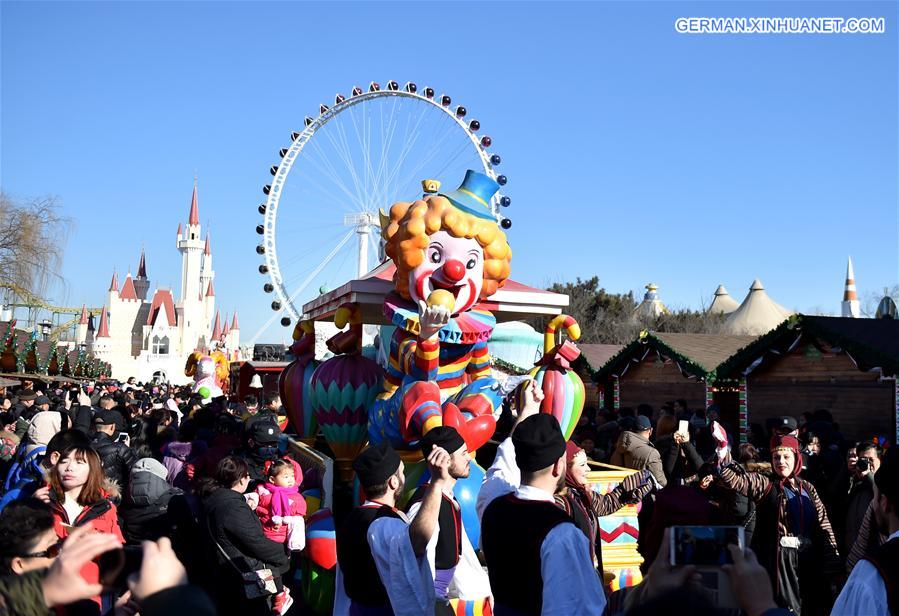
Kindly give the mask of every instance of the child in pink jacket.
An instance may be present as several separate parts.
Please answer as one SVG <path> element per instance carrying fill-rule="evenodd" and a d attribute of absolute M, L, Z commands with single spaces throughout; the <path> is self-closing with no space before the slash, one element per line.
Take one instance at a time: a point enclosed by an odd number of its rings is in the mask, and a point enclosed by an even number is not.
<path fill-rule="evenodd" d="M 299 487 L 302 482 L 303 476 L 300 466 L 293 459 L 283 458 L 266 463 L 265 471 L 267 479 L 265 483 L 257 487 L 258 503 L 255 510 L 262 524 L 265 536 L 270 540 L 287 545 L 289 551 L 303 550 L 305 544 L 305 531 L 304 516 L 306 512 L 305 498 L 299 492 Z M 285 586 L 283 591 L 274 598 L 273 614 L 280 616 L 288 611 L 293 602 L 288 588 Z"/>
<path fill-rule="evenodd" d="M 266 463 L 266 482 L 257 487 L 258 501 L 256 512 L 262 523 L 265 536 L 271 540 L 284 544 L 288 543 L 288 534 L 294 534 L 304 538 L 305 532 L 303 518 L 306 512 L 305 498 L 298 491 L 303 478 L 302 471 L 298 463 L 291 459 L 282 458 Z M 301 550 L 304 546 L 295 547 L 297 539 L 293 539 L 295 544 L 288 547 L 292 550 Z"/>

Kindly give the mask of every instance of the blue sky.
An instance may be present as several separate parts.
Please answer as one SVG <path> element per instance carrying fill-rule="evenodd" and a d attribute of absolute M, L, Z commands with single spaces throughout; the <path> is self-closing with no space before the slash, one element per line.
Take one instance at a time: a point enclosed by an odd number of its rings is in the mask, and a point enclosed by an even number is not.
<path fill-rule="evenodd" d="M 71 285 L 66 302 L 101 304 L 113 269 L 134 269 L 144 243 L 152 282 L 178 286 L 181 260 L 174 246 L 175 227 L 186 218 L 195 170 L 199 176 L 201 221 L 212 229 L 218 301 L 223 312 L 238 309 L 245 337 L 271 316 L 254 252 L 261 189 L 289 134 L 325 100 L 371 80 L 428 83 L 467 106 L 493 138 L 510 183 L 514 278 L 533 285 L 596 275 L 610 291 L 638 290 L 653 280 L 669 305 L 699 307 L 722 282 L 739 301 L 757 276 L 776 300 L 792 309 L 839 311 L 847 255 L 852 256 L 861 295 L 899 282 L 897 119 L 897 3 L 663 3 L 659 2 L 497 3 L 30 3 L 2 2 L 1 160 L 2 189 L 14 196 L 57 194 L 73 220 L 63 273 Z M 885 16 L 886 35 L 682 35 L 674 31 L 674 19 L 683 16 Z M 286 333 L 274 326 L 264 338 L 274 341 Z"/>

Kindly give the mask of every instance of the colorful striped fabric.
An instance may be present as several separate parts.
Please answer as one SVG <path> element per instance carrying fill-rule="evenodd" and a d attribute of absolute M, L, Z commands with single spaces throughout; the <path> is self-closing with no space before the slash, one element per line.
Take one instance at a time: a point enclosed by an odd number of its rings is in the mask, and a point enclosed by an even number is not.
<path fill-rule="evenodd" d="M 492 612 L 489 602 L 485 597 L 485 599 L 473 600 L 451 599 L 450 604 L 453 610 L 454 616 L 491 616 Z"/>

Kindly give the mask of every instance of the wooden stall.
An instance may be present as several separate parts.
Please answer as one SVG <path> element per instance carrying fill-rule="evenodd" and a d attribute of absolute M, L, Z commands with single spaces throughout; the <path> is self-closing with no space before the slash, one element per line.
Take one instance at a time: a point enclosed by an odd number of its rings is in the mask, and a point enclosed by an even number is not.
<path fill-rule="evenodd" d="M 747 422 L 764 425 L 767 419 L 783 415 L 800 416 L 803 412 L 828 409 L 847 440 L 869 440 L 875 437 L 886 438 L 894 443 L 899 435 L 899 392 L 896 385 L 896 376 L 899 371 L 899 321 L 888 319 L 862 319 L 797 315 L 742 350 L 718 368 L 719 377 L 745 381 Z"/>
<path fill-rule="evenodd" d="M 572 367 L 582 379 L 585 385 L 585 406 L 592 406 L 598 409 L 612 407 L 612 399 L 606 399 L 604 390 L 593 383 L 593 377 L 599 369 L 603 367 L 609 360 L 620 352 L 624 347 L 623 345 L 609 344 L 576 344 L 581 351 L 581 356 L 573 363 Z"/>
<path fill-rule="evenodd" d="M 725 391 L 716 399 L 717 367 L 725 360 L 755 340 L 755 336 L 643 332 L 635 341 L 626 346 L 594 373 L 593 380 L 601 390 L 608 408 L 635 407 L 641 404 L 649 404 L 655 409 L 675 399 L 684 399 L 690 408 L 704 408 L 714 401 L 722 407 L 722 419 L 734 426 L 737 422 L 737 400 L 735 392 Z M 733 400 L 726 399 L 725 393 L 730 393 Z"/>

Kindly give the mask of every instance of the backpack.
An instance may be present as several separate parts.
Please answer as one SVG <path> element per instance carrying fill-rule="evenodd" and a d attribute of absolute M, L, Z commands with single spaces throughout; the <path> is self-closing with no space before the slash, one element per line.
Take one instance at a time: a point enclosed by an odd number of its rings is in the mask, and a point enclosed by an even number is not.
<path fill-rule="evenodd" d="M 43 481 L 43 472 L 40 464 L 46 452 L 46 447 L 41 444 L 26 454 L 22 448 L 23 454 L 20 459 L 16 460 L 10 468 L 3 486 L 3 496 L 0 500 L 0 512 L 9 503 L 30 492 L 30 488 L 35 484 L 40 485 Z"/>

